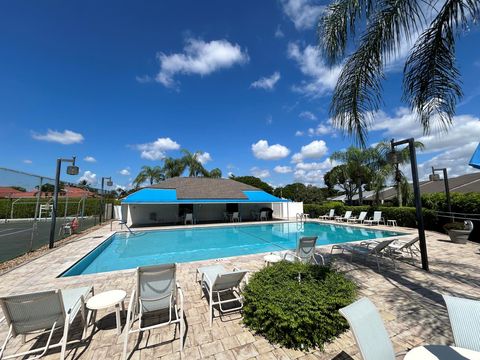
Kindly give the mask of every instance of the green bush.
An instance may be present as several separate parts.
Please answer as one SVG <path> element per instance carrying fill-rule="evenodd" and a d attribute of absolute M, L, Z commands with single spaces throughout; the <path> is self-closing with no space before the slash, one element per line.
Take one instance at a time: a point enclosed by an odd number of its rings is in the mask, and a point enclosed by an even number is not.
<path fill-rule="evenodd" d="M 327 267 L 298 263 L 291 263 L 283 261 L 265 268 L 255 273 L 244 290 L 244 304 L 243 321 L 252 330 L 264 336 L 269 341 L 286 347 L 305 350 L 316 347 L 322 348 L 325 343 L 330 341 L 348 328 L 347 321 L 338 313 L 339 309 L 353 302 L 356 295 L 356 287 L 354 283 L 343 275 Z"/>
<path fill-rule="evenodd" d="M 452 222 L 444 225 L 443 227 L 447 232 L 450 230 L 465 230 L 465 226 L 464 223 L 458 222 Z"/>

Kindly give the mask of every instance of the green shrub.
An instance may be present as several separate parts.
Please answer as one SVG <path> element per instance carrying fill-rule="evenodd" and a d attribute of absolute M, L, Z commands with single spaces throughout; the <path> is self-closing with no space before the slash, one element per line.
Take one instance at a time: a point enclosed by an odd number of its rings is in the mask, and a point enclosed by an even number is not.
<path fill-rule="evenodd" d="M 269 341 L 286 347 L 306 350 L 315 347 L 322 348 L 325 343 L 330 341 L 348 328 L 347 321 L 338 313 L 339 309 L 353 302 L 356 295 L 356 287 L 354 283 L 343 275 L 327 267 L 282 261 L 259 271 L 253 275 L 244 291 L 244 304 L 243 321 L 252 330 L 264 336 Z"/>
<path fill-rule="evenodd" d="M 448 232 L 450 230 L 465 230 L 465 226 L 464 223 L 458 222 L 451 222 L 453 223 L 448 223 L 443 226 L 444 230 L 445 230 Z"/>

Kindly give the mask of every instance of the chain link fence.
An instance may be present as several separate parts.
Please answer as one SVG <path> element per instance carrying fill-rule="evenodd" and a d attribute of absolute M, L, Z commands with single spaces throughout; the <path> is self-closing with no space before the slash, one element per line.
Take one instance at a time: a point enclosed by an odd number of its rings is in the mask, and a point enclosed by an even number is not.
<path fill-rule="evenodd" d="M 30 174 L 0 167 L 0 263 L 14 258 L 39 248 L 49 243 L 53 205 L 53 197 L 55 180 L 52 178 Z M 103 200 L 101 190 L 84 184 L 82 185 L 61 181 L 59 192 L 55 233 L 55 241 L 68 237 L 98 224 L 103 205 L 113 203 L 113 197 L 110 192 Z M 109 219 L 112 213 L 104 213 L 104 219 Z M 112 209 L 110 205 L 106 209 Z"/>

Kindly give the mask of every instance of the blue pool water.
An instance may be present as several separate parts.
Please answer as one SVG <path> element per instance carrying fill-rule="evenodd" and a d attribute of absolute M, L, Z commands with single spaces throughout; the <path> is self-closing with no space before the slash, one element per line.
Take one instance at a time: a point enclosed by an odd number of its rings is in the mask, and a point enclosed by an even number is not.
<path fill-rule="evenodd" d="M 133 235 L 128 233 L 116 233 L 87 255 L 60 276 L 70 276 L 95 273 L 134 268 L 138 266 L 167 263 L 176 263 L 268 252 L 296 248 L 297 240 L 302 236 L 318 236 L 317 245 L 324 245 L 379 238 L 404 234 L 392 231 L 357 228 L 339 225 L 325 224 L 308 222 L 303 224 L 294 222 L 287 223 L 229 226 L 202 228 L 194 228 L 171 230 L 144 231 Z"/>

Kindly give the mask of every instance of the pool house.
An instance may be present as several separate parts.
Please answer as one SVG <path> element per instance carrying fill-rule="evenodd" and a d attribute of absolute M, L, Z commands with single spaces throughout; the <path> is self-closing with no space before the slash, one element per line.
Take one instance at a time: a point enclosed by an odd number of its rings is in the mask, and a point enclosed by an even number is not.
<path fill-rule="evenodd" d="M 296 203 L 276 197 L 258 188 L 230 179 L 222 179 L 199 177 L 175 177 L 136 191 L 123 199 L 121 204 L 122 218 L 129 226 L 150 226 L 166 224 L 184 224 L 188 213 L 192 217 L 194 223 L 205 223 L 228 222 L 233 220 L 233 214 L 238 213 L 241 221 L 258 221 L 262 212 L 267 213 L 268 219 L 294 219 L 296 214 L 303 212 L 303 203 Z"/>

